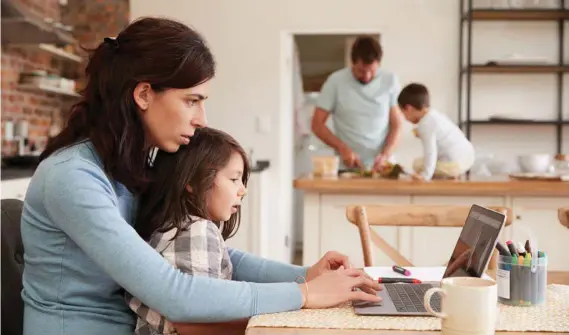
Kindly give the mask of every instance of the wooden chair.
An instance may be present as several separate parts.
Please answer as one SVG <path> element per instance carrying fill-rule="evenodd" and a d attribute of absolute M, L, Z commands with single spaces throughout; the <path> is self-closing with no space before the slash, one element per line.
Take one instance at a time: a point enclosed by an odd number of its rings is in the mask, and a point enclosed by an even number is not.
<path fill-rule="evenodd" d="M 377 233 L 369 227 L 372 226 L 423 227 L 462 227 L 470 210 L 471 206 L 429 205 L 395 205 L 390 205 L 348 206 L 346 210 L 346 218 L 353 224 L 357 226 L 359 231 L 364 259 L 364 263 L 366 267 L 373 266 L 374 260 L 372 249 L 372 242 L 398 265 L 403 266 L 413 266 L 413 264 L 403 256 Z M 512 222 L 512 212 L 509 208 L 498 206 L 491 206 L 487 208 L 506 214 L 506 219 L 505 226 L 509 226 Z M 495 267 L 497 254 L 495 250 L 488 268 L 492 269 Z"/>
<path fill-rule="evenodd" d="M 564 207 L 566 208 L 559 208 L 558 213 L 558 217 L 561 224 L 566 227 L 569 228 L 569 207 Z"/>

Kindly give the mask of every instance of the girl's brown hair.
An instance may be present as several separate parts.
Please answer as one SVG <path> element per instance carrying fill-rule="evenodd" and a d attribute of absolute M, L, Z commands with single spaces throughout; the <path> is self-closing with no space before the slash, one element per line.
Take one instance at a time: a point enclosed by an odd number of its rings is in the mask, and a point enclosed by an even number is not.
<path fill-rule="evenodd" d="M 176 235 L 190 225 L 189 216 L 196 216 L 201 218 L 210 219 L 207 210 L 207 194 L 214 186 L 215 177 L 218 171 L 227 165 L 233 153 L 237 153 L 242 157 L 244 164 L 242 182 L 246 186 L 248 181 L 250 170 L 249 162 L 245 151 L 234 138 L 224 132 L 210 128 L 197 129 L 189 144 L 181 147 L 177 152 L 173 153 L 159 151 L 154 160 L 152 168 L 152 180 L 140 198 L 135 226 L 138 233 L 147 241 L 154 232 L 163 232 L 174 228 L 178 229 Z M 236 232 L 240 223 L 240 209 L 227 221 L 222 223 L 222 235 L 224 239 L 232 237 Z M 191 193 L 186 189 L 189 184 L 192 189 Z"/>
<path fill-rule="evenodd" d="M 42 160 L 58 150 L 84 140 L 90 140 L 101 158 L 106 172 L 115 180 L 124 185 L 132 192 L 139 193 L 144 187 L 147 181 L 147 169 L 150 146 L 146 141 L 142 123 L 133 95 L 135 87 L 142 82 L 148 82 L 154 91 L 160 92 L 173 88 L 180 89 L 194 87 L 212 78 L 215 73 L 215 64 L 213 56 L 202 37 L 195 31 L 183 24 L 172 20 L 161 18 L 143 18 L 133 22 L 118 34 L 117 38 L 105 38 L 96 49 L 92 50 L 86 69 L 87 83 L 82 93 L 82 100 L 73 106 L 64 129 L 48 143 L 40 158 Z"/>

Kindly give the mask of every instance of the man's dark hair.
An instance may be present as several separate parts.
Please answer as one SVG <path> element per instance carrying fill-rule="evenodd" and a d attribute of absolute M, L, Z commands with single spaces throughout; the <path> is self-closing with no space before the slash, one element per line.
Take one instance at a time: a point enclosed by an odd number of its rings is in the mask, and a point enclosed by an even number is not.
<path fill-rule="evenodd" d="M 352 63 L 356 63 L 361 60 L 364 64 L 370 64 L 376 61 L 381 61 L 382 56 L 383 52 L 378 40 L 371 36 L 359 36 L 352 45 L 351 56 Z"/>
<path fill-rule="evenodd" d="M 424 85 L 417 83 L 411 83 L 403 88 L 400 93 L 398 97 L 398 105 L 402 107 L 409 105 L 419 110 L 430 106 L 430 102 L 429 93 L 427 89 Z"/>

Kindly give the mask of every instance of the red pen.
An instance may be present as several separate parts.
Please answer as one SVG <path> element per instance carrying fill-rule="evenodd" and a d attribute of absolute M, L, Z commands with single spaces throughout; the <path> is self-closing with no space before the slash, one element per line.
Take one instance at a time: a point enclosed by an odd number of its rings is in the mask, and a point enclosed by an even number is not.
<path fill-rule="evenodd" d="M 381 277 L 379 278 L 378 279 L 378 283 L 388 284 L 395 283 L 403 283 L 418 284 L 422 283 L 420 280 L 412 278 L 391 278 Z"/>
<path fill-rule="evenodd" d="M 400 267 L 396 265 L 395 265 L 392 267 L 393 271 L 406 276 L 410 276 L 411 274 L 412 273 L 408 270 L 404 268 Z"/>

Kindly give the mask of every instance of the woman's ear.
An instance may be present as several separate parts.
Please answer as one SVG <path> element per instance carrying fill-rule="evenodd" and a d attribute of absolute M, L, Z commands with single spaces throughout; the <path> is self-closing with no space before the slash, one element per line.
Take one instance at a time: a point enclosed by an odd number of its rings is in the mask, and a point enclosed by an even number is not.
<path fill-rule="evenodd" d="M 134 90 L 133 95 L 134 100 L 140 110 L 144 111 L 148 109 L 150 103 L 152 98 L 152 89 L 149 83 L 142 82 L 137 84 Z"/>
<path fill-rule="evenodd" d="M 192 187 L 188 184 L 186 187 L 186 189 L 189 193 L 193 193 L 193 191 Z"/>

